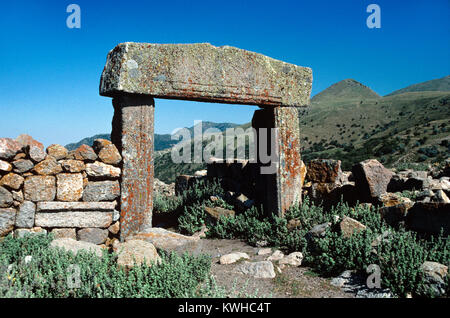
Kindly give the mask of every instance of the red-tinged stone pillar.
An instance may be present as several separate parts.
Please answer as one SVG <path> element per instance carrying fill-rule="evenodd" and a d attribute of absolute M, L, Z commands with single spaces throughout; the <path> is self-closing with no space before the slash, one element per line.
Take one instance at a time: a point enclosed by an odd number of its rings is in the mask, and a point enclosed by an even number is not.
<path fill-rule="evenodd" d="M 113 121 L 111 138 L 113 142 L 120 149 L 123 160 L 121 183 L 121 193 L 120 204 L 121 214 L 120 218 L 121 226 L 121 232 L 120 237 L 122 241 L 128 236 L 142 232 L 152 227 L 153 190 L 154 174 L 154 98 L 143 95 L 124 95 L 113 98 L 113 103 L 115 111 Z"/>
<path fill-rule="evenodd" d="M 300 134 L 298 112 L 298 108 L 294 107 L 268 107 L 255 111 L 252 121 L 252 127 L 256 129 L 257 153 L 259 172 L 256 182 L 256 203 L 263 206 L 266 215 L 274 214 L 281 216 L 293 205 L 301 203 L 302 185 L 304 180 L 305 168 L 301 160 L 300 149 Z M 265 132 L 260 128 L 267 129 Z"/>

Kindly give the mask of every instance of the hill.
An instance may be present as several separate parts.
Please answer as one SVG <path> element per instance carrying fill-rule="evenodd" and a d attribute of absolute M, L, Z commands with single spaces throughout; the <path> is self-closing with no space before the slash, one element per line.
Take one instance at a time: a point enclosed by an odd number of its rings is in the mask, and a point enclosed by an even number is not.
<path fill-rule="evenodd" d="M 352 99 L 360 99 L 379 98 L 380 96 L 370 88 L 362 84 L 355 80 L 351 79 L 346 79 L 332 85 L 323 91 L 314 96 L 311 100 L 312 103 L 325 103 L 337 100 L 343 99 L 347 100 Z"/>
<path fill-rule="evenodd" d="M 428 91 L 450 91 L 450 75 L 447 76 L 442 78 L 441 78 L 423 82 L 412 85 L 409 86 L 399 90 L 397 90 L 385 96 L 389 96 L 401 94 L 409 92 Z"/>

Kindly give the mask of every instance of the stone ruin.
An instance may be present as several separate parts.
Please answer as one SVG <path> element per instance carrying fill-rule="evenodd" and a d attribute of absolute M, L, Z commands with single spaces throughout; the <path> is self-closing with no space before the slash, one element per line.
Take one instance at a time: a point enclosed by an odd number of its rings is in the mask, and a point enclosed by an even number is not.
<path fill-rule="evenodd" d="M 301 202 L 302 187 L 304 168 L 300 155 L 300 136 L 298 114 L 298 109 L 308 105 L 312 84 L 312 69 L 286 63 L 260 54 L 228 46 L 216 47 L 209 44 L 163 44 L 121 43 L 108 54 L 106 65 L 101 78 L 100 95 L 113 98 L 114 112 L 111 138 L 123 157 L 122 167 L 120 207 L 121 213 L 121 239 L 134 234 L 146 232 L 152 227 L 153 186 L 154 178 L 154 98 L 179 99 L 206 102 L 253 105 L 261 107 L 255 113 L 252 122 L 254 128 L 277 128 L 276 150 L 269 146 L 270 152 L 277 151 L 276 173 L 270 174 L 260 174 L 256 176 L 256 186 L 259 193 L 258 197 L 266 212 L 282 215 L 293 204 Z M 267 144 L 272 145 L 270 138 Z"/>

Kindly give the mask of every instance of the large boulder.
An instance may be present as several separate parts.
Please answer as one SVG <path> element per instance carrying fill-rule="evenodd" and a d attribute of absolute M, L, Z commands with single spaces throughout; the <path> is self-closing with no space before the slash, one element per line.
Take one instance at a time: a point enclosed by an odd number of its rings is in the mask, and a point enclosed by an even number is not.
<path fill-rule="evenodd" d="M 412 208 L 409 211 L 406 217 L 406 224 L 409 229 L 416 231 L 431 234 L 439 234 L 442 228 L 443 232 L 443 235 L 446 236 L 450 234 L 450 203 L 428 202 L 416 202 Z"/>
<path fill-rule="evenodd" d="M 125 242 L 119 243 L 114 245 L 114 251 L 118 254 L 117 263 L 122 266 L 131 267 L 135 265 L 140 265 L 144 263 L 148 266 L 150 266 L 161 261 L 161 259 L 157 252 L 156 248 L 150 243 L 142 240 L 129 240 Z"/>
<path fill-rule="evenodd" d="M 314 159 L 309 162 L 307 167 L 307 171 L 306 178 L 310 181 L 314 183 L 333 183 L 338 182 L 341 178 L 342 174 L 341 165 L 341 160 L 323 159 Z"/>
<path fill-rule="evenodd" d="M 425 261 L 421 268 L 423 271 L 425 284 L 430 288 L 432 293 L 436 296 L 441 296 L 445 295 L 446 282 L 445 281 L 448 274 L 448 267 L 442 264 L 435 262 Z"/>
<path fill-rule="evenodd" d="M 357 164 L 352 167 L 352 172 L 356 187 L 360 194 L 360 198 L 366 202 L 371 202 L 381 195 L 387 192 L 387 188 L 394 174 L 393 172 L 385 168 L 381 163 L 374 159 L 370 159 L 361 162 Z"/>

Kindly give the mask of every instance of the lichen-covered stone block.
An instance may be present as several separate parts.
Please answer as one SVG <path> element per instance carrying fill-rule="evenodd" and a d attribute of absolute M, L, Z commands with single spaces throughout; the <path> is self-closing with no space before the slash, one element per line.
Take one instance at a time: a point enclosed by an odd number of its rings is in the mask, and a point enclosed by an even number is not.
<path fill-rule="evenodd" d="M 30 176 L 25 179 L 24 184 L 24 196 L 25 200 L 36 202 L 43 201 L 52 201 L 55 199 L 56 191 L 56 184 L 54 176 Z"/>
<path fill-rule="evenodd" d="M 83 178 L 81 173 L 72 174 L 70 173 L 62 173 L 57 175 L 57 200 L 70 202 L 71 201 L 77 201 L 82 198 L 83 192 Z"/>
<path fill-rule="evenodd" d="M 120 44 L 110 52 L 101 78 L 100 95 L 113 97 L 123 94 L 145 94 L 153 97 L 255 105 L 269 105 L 304 106 L 309 104 L 309 99 L 312 83 L 312 69 L 287 63 L 253 52 L 229 46 L 217 47 L 207 43 L 187 44 L 162 44 L 132 43 L 128 42 Z"/>

